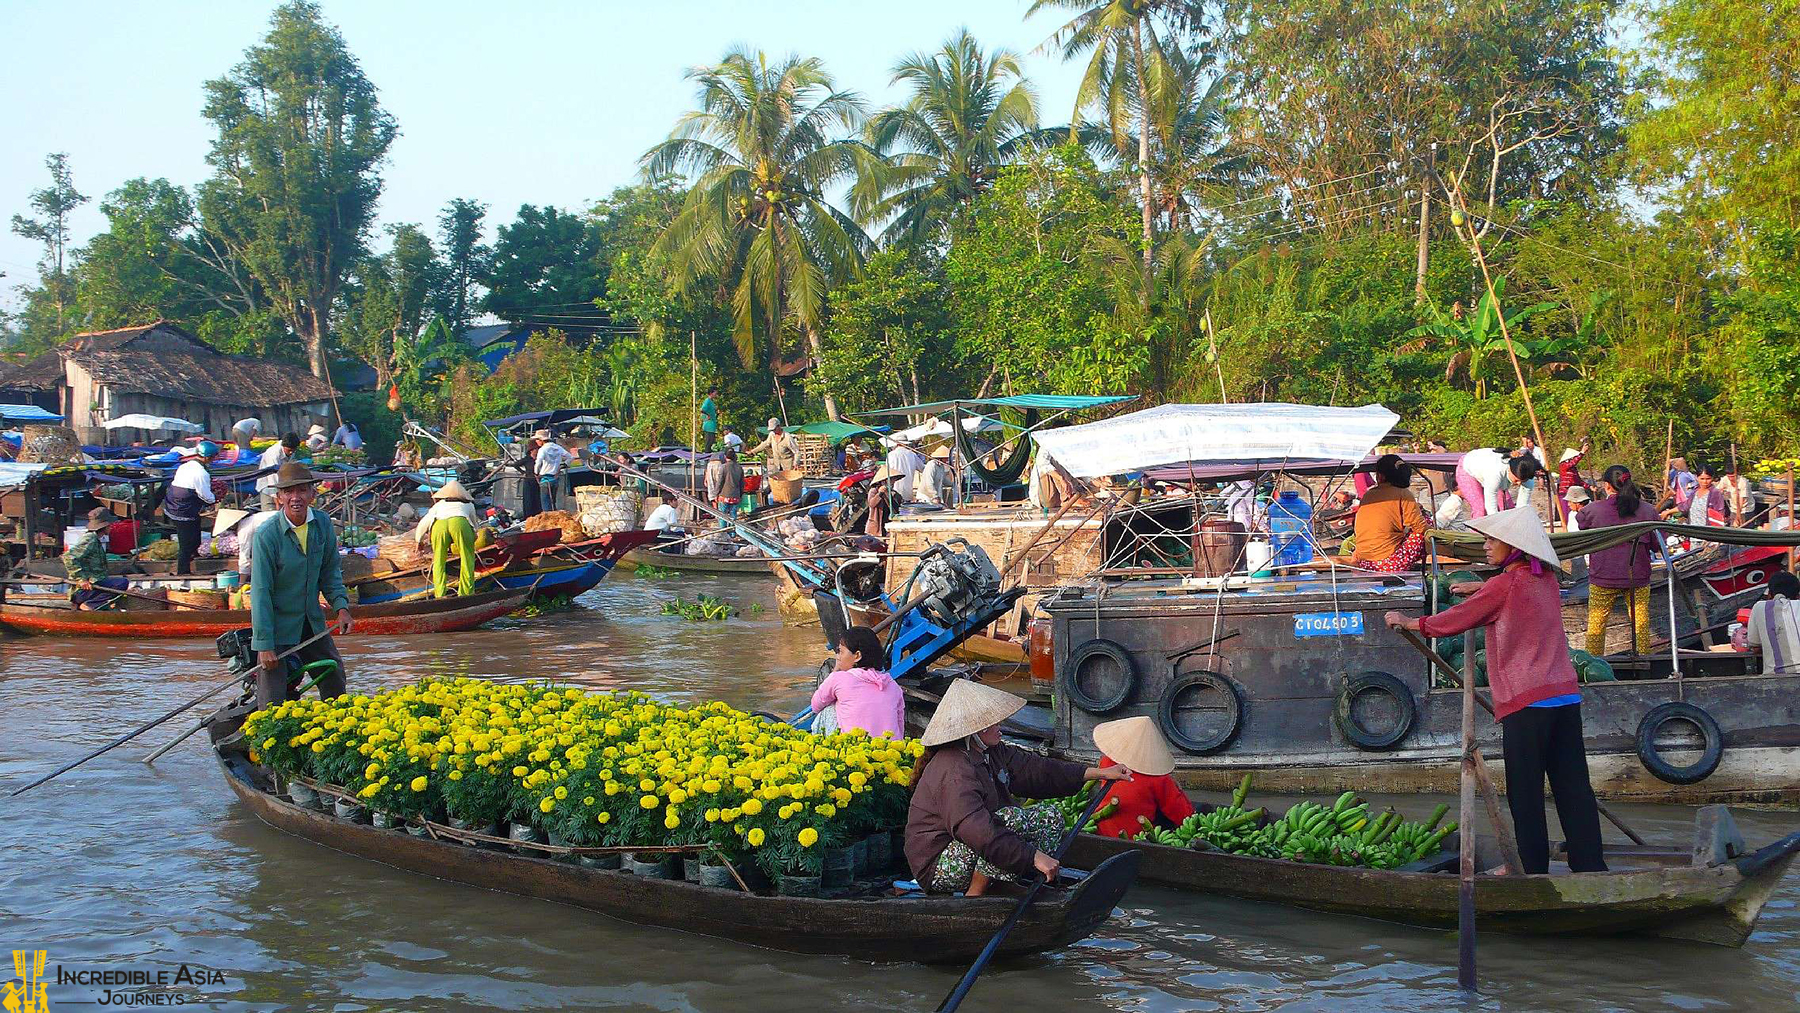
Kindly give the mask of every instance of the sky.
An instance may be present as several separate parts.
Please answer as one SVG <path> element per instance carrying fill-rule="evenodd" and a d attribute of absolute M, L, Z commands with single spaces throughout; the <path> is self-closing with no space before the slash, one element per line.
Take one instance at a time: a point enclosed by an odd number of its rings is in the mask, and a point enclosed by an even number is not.
<path fill-rule="evenodd" d="M 659 3 L 546 0 L 502 4 L 441 0 L 322 0 L 323 13 L 337 27 L 401 130 L 384 171 L 379 223 L 420 222 L 435 234 L 437 212 L 454 196 L 489 204 L 488 228 L 510 221 L 521 203 L 579 208 L 634 180 L 642 153 L 662 139 L 696 97 L 686 69 L 716 61 L 735 45 L 821 58 L 842 87 L 860 92 L 874 109 L 904 96 L 889 84 L 891 67 L 904 53 L 935 49 L 961 25 L 987 46 L 1016 50 L 1037 90 L 1045 123 L 1067 123 L 1081 68 L 1034 51 L 1067 16 L 1057 11 L 1025 19 L 1030 0 L 913 0 L 898 6 L 807 0 L 669 0 Z M 209 174 L 205 159 L 214 132 L 201 114 L 203 81 L 223 75 L 266 30 L 274 2 L 163 0 L 153 3 L 87 0 L 0 0 L 0 36 L 12 40 L 0 70 L 0 222 L 29 211 L 28 194 L 48 184 L 45 153 L 66 151 L 78 191 L 94 198 L 73 217 L 77 245 L 105 227 L 98 205 L 105 194 L 137 175 L 191 187 Z M 16 285 L 35 280 L 41 245 L 6 230 L 0 237 L 0 307 L 17 308 Z"/>

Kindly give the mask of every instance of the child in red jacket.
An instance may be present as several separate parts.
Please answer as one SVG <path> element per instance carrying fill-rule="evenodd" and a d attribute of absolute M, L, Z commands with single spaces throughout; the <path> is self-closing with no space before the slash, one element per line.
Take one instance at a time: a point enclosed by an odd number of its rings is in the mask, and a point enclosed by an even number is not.
<path fill-rule="evenodd" d="M 1139 817 L 1153 824 L 1172 828 L 1196 812 L 1194 807 L 1170 775 L 1174 767 L 1174 760 L 1166 743 L 1150 717 L 1139 716 L 1102 723 L 1094 728 L 1093 735 L 1096 746 L 1103 755 L 1098 766 L 1120 765 L 1133 772 L 1130 780 L 1113 781 L 1101 809 L 1116 800 L 1117 805 L 1112 813 L 1097 823 L 1097 833 L 1110 837 L 1132 836 L 1145 828 Z"/>

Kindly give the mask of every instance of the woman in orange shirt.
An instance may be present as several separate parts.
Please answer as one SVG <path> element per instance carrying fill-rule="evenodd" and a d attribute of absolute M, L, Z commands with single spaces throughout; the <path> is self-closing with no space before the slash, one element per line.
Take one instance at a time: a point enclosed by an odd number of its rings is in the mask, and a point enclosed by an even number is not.
<path fill-rule="evenodd" d="M 1174 761 L 1167 745 L 1150 717 L 1140 716 L 1101 723 L 1094 728 L 1093 735 L 1096 747 L 1103 754 L 1098 766 L 1102 768 L 1117 764 L 1132 772 L 1129 780 L 1113 781 L 1100 808 L 1116 802 L 1113 812 L 1097 823 L 1097 833 L 1110 837 L 1130 837 L 1145 829 L 1140 817 L 1155 825 L 1172 828 L 1196 812 L 1195 808 L 1171 777 Z"/>
<path fill-rule="evenodd" d="M 1388 454 L 1379 459 L 1373 470 L 1380 482 L 1368 490 L 1355 514 L 1353 565 L 1381 572 L 1398 572 L 1411 569 L 1423 558 L 1428 521 L 1410 489 L 1412 470 L 1398 455 Z"/>

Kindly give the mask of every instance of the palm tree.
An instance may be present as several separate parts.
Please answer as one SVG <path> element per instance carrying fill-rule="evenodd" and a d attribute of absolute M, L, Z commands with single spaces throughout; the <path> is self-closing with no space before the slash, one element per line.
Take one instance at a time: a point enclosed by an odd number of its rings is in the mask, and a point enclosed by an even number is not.
<path fill-rule="evenodd" d="M 1076 16 L 1055 32 L 1045 46 L 1055 43 L 1066 61 L 1092 52 L 1076 98 L 1075 124 L 1078 128 L 1083 109 L 1098 108 L 1110 129 L 1115 149 L 1124 152 L 1129 138 L 1135 136 L 1142 211 L 1142 285 L 1146 308 L 1151 298 L 1155 251 L 1151 137 L 1156 128 L 1148 122 L 1173 78 L 1172 60 L 1177 47 L 1171 39 L 1159 34 L 1159 17 L 1181 16 L 1187 9 L 1182 0 L 1034 0 L 1026 17 L 1051 7 L 1079 10 Z"/>
<path fill-rule="evenodd" d="M 847 175 L 873 170 L 877 156 L 859 141 L 833 136 L 855 130 L 863 116 L 863 104 L 855 93 L 839 90 L 818 59 L 791 57 L 773 65 L 764 54 L 736 48 L 718 64 L 691 69 L 687 77 L 699 83 L 699 110 L 684 114 L 668 138 L 643 156 L 644 172 L 653 179 L 684 171 L 698 174 L 680 211 L 652 248 L 655 255 L 666 256 L 678 285 L 713 277 L 730 290 L 737 348 L 746 366 L 754 362 L 759 327 L 772 364 L 782 359 L 782 326 L 791 321 L 803 333 L 815 358 L 821 354 L 819 334 L 828 287 L 854 274 L 871 243 L 858 225 L 826 200 L 825 190 Z M 827 396 L 826 411 L 836 419 L 836 402 Z"/>
<path fill-rule="evenodd" d="M 1000 168 L 1037 137 L 1037 97 L 1023 76 L 1016 53 L 1001 48 L 984 54 L 977 40 L 963 28 L 934 53 L 916 52 L 903 58 L 892 70 L 892 83 L 910 85 L 911 95 L 904 105 L 881 111 L 870 119 L 866 134 L 871 147 L 889 157 L 882 171 L 866 175 L 853 193 L 853 206 L 865 223 L 891 219 L 882 237 L 890 242 L 902 239 L 913 241 L 941 236 L 954 216 L 990 188 Z M 890 154 L 897 145 L 905 150 Z"/>

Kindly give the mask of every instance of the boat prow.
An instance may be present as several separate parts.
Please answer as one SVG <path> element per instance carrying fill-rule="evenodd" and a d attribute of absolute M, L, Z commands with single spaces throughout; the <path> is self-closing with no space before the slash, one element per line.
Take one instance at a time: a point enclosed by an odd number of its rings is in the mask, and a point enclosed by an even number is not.
<path fill-rule="evenodd" d="M 683 930 L 791 952 L 836 954 L 876 961 L 954 963 L 972 960 L 1016 907 L 1016 897 L 997 895 L 978 898 L 874 895 L 838 898 L 807 898 L 758 894 L 590 868 L 558 860 L 492 850 L 355 823 L 300 806 L 274 794 L 268 773 L 234 753 L 220 752 L 221 768 L 236 797 L 271 827 L 333 849 L 402 870 L 515 895 L 564 903 L 638 924 Z M 1025 955 L 1059 948 L 1089 936 L 1105 922 L 1134 879 L 1142 856 L 1124 853 L 1107 858 L 1071 888 L 1046 891 L 1028 909 L 998 951 L 1003 955 Z"/>

